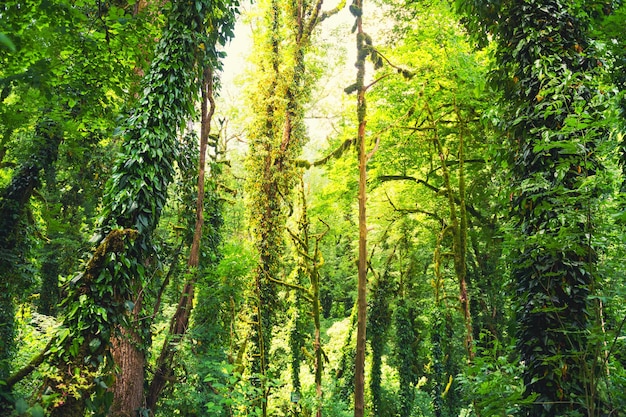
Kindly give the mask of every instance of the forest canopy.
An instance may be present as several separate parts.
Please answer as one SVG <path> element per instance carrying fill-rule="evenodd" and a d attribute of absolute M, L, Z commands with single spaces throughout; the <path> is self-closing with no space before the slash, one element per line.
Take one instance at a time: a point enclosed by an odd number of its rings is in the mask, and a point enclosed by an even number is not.
<path fill-rule="evenodd" d="M 0 6 L 0 416 L 300 416 L 359 417 L 620 416 L 626 409 L 626 274 L 626 145 L 624 141 L 626 105 L 626 5 L 620 0 L 470 0 L 442 1 L 366 0 L 259 0 L 249 3 L 236 0 L 4 0 Z"/>

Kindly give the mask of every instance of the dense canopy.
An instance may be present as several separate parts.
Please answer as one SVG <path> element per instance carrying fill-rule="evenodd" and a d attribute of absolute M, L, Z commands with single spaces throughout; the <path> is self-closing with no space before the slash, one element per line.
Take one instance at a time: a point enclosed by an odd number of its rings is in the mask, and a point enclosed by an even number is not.
<path fill-rule="evenodd" d="M 626 276 L 622 267 L 626 258 L 626 75 L 626 5 L 620 0 L 475 0 L 439 1 L 395 0 L 257 0 L 251 4 L 233 0 L 4 0 L 0 6 L 0 416 L 351 416 L 360 417 L 619 416 L 626 410 Z"/>

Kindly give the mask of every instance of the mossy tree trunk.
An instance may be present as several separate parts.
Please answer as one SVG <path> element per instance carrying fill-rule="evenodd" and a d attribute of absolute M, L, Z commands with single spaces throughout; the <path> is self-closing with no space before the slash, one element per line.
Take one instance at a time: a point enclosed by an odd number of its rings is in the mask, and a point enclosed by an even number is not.
<path fill-rule="evenodd" d="M 260 33 L 261 43 L 258 54 L 262 57 L 258 65 L 258 83 L 260 91 L 253 103 L 256 108 L 256 119 L 249 133 L 251 140 L 248 162 L 249 172 L 248 188 L 252 197 L 250 206 L 251 218 L 255 235 L 255 243 L 259 257 L 251 299 L 252 313 L 252 332 L 250 353 L 253 382 L 261 389 L 262 397 L 256 407 L 261 408 L 263 416 L 267 416 L 267 400 L 269 393 L 265 378 L 270 362 L 269 355 L 272 329 L 275 321 L 277 291 L 275 282 L 280 279 L 280 260 L 284 247 L 287 214 L 292 201 L 292 190 L 296 184 L 298 169 L 296 161 L 307 139 L 303 106 L 309 99 L 312 77 L 307 68 L 305 58 L 315 29 L 319 23 L 339 11 L 342 6 L 327 12 L 322 12 L 323 1 L 307 2 L 288 2 L 286 7 L 276 0 L 271 0 L 265 7 L 266 32 Z"/>
<path fill-rule="evenodd" d="M 597 395 L 597 352 L 590 348 L 589 336 L 591 306 L 589 297 L 594 292 L 597 257 L 592 245 L 595 226 L 593 202 L 599 197 L 596 175 L 602 168 L 597 145 L 606 133 L 603 117 L 606 101 L 597 85 L 601 65 L 587 35 L 587 12 L 580 13 L 580 5 L 572 1 L 542 0 L 511 0 L 502 2 L 495 8 L 488 1 L 459 3 L 476 33 L 489 34 L 497 44 L 496 59 L 498 67 L 492 80 L 503 93 L 506 118 L 503 124 L 510 148 L 509 157 L 514 190 L 511 194 L 512 210 L 515 220 L 517 253 L 512 263 L 512 275 L 517 286 L 518 326 L 518 347 L 525 367 L 523 376 L 527 395 L 536 397 L 534 404 L 522 413 L 534 417 L 562 416 L 570 413 L 597 415 L 600 401 Z"/>

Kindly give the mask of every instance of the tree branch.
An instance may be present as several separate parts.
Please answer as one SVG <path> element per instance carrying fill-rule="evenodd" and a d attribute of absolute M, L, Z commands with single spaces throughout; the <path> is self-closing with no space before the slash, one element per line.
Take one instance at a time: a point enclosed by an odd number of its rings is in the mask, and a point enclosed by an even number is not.
<path fill-rule="evenodd" d="M 423 185 L 427 188 L 436 193 L 440 193 L 441 189 L 432 185 L 425 181 L 421 179 L 410 176 L 404 175 L 385 175 L 377 177 L 377 179 L 382 182 L 395 181 L 411 181 Z M 485 217 L 477 210 L 472 206 L 466 203 L 466 207 L 467 211 L 480 221 L 483 223 L 489 223 Z M 454 200 L 456 204 L 460 204 L 460 200 L 458 196 L 454 196 Z"/>
<path fill-rule="evenodd" d="M 346 150 L 352 145 L 356 142 L 356 138 L 352 138 L 346 140 L 338 147 L 329 154 L 321 159 L 318 160 L 311 163 L 305 160 L 296 160 L 296 166 L 301 167 L 308 169 L 312 167 L 316 167 L 325 164 L 332 159 L 340 158 Z"/>
<path fill-rule="evenodd" d="M 430 212 L 416 208 L 412 209 L 407 209 L 397 208 L 387 193 L 385 192 L 387 199 L 389 203 L 395 211 L 402 213 L 417 213 L 424 214 L 433 218 L 437 220 L 441 223 L 443 223 L 443 219 L 435 213 Z"/>
<path fill-rule="evenodd" d="M 371 152 L 366 155 L 366 160 L 369 161 L 373 156 L 378 149 L 380 141 L 380 137 L 377 137 L 376 140 L 374 148 L 371 151 Z"/>
<path fill-rule="evenodd" d="M 46 346 L 39 354 L 32 358 L 30 362 L 8 378 L 5 382 L 6 384 L 5 389 L 9 391 L 11 390 L 13 386 L 25 378 L 40 365 L 41 365 L 46 358 L 48 350 L 56 340 L 56 337 L 52 337 L 49 341 Z"/>
<path fill-rule="evenodd" d="M 284 281 L 278 280 L 274 278 L 268 276 L 268 280 L 277 284 L 285 286 L 289 288 L 295 289 L 304 292 L 303 296 L 307 301 L 312 302 L 312 300 L 309 295 L 309 290 L 304 287 L 294 284 L 288 283 Z"/>

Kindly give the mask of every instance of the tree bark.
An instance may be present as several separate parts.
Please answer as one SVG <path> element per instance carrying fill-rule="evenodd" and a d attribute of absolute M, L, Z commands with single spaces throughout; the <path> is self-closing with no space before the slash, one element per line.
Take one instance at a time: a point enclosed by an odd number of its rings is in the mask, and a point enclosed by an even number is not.
<path fill-rule="evenodd" d="M 136 416 L 138 410 L 145 407 L 144 387 L 146 358 L 144 351 L 140 348 L 143 344 L 141 338 L 134 329 L 140 328 L 138 324 L 129 329 L 123 326 L 120 330 L 120 337 L 112 338 L 111 345 L 112 355 L 115 363 L 119 368 L 119 372 L 117 372 L 115 383 L 112 388 L 114 399 L 110 412 L 110 417 L 132 417 Z M 134 318 L 134 322 L 137 322 L 141 306 L 141 302 L 136 303 L 132 314 Z"/>
<path fill-rule="evenodd" d="M 359 224 L 357 305 L 357 327 L 355 369 L 354 417 L 364 417 L 365 403 L 364 395 L 365 383 L 366 330 L 367 316 L 367 302 L 366 298 L 367 284 L 367 238 L 366 209 L 367 161 L 365 137 L 366 119 L 366 105 L 364 80 L 365 70 L 365 34 L 363 30 L 361 17 L 363 4 L 362 0 L 356 0 L 353 4 L 357 10 L 356 14 L 357 36 L 357 52 L 358 58 L 356 63 L 357 71 L 356 84 L 358 88 L 357 99 L 358 132 L 357 136 L 359 168 L 358 202 Z"/>

